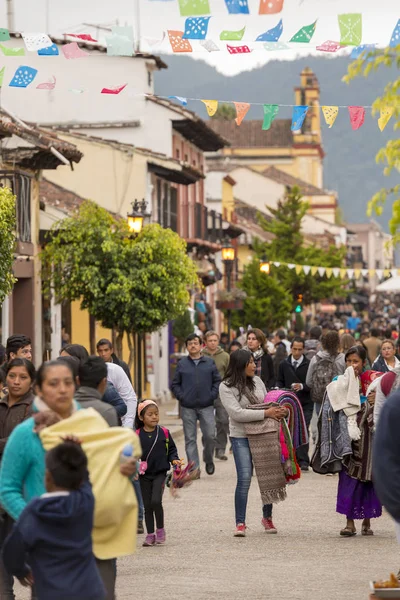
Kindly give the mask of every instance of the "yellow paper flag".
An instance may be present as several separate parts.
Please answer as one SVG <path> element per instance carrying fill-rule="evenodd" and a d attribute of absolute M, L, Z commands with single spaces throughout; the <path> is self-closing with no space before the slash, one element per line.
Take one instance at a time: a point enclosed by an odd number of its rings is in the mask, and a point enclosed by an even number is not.
<path fill-rule="evenodd" d="M 378 125 L 381 132 L 383 131 L 394 112 L 394 107 L 384 107 L 386 108 L 381 108 L 380 112 L 380 116 L 378 120 Z"/>
<path fill-rule="evenodd" d="M 214 116 L 217 111 L 218 107 L 218 101 L 216 100 L 202 100 L 202 101 L 205 105 L 209 116 L 211 117 Z"/>
<path fill-rule="evenodd" d="M 346 278 L 347 274 L 347 270 L 345 269 L 340 269 L 340 278 L 342 279 Z"/>
<path fill-rule="evenodd" d="M 354 275 L 355 279 L 359 279 L 361 275 L 361 269 L 354 269 Z"/>
<path fill-rule="evenodd" d="M 376 270 L 374 269 L 369 269 L 369 277 L 371 278 L 375 276 L 376 272 Z"/>
<path fill-rule="evenodd" d="M 326 122 L 330 129 L 332 127 L 335 121 L 339 111 L 339 107 L 337 106 L 322 106 L 322 111 Z"/>
<path fill-rule="evenodd" d="M 300 275 L 301 274 L 303 269 L 302 265 L 296 265 L 295 267 L 295 271 L 297 275 Z"/>
<path fill-rule="evenodd" d="M 383 272 L 383 276 L 386 278 L 390 276 L 390 271 L 389 269 L 385 269 Z"/>
<path fill-rule="evenodd" d="M 329 279 L 332 275 L 332 271 L 333 272 L 332 268 L 326 268 L 326 274 Z"/>
<path fill-rule="evenodd" d="M 312 266 L 311 269 L 311 275 L 314 276 L 315 276 L 318 270 L 318 267 Z"/>

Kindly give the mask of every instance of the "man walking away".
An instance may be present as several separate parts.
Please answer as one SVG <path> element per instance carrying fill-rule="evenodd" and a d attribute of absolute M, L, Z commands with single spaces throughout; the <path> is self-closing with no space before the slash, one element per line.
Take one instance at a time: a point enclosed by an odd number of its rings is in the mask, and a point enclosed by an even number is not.
<path fill-rule="evenodd" d="M 172 392 L 180 403 L 185 439 L 185 445 L 188 461 L 193 461 L 196 468 L 200 465 L 197 443 L 197 421 L 199 421 L 201 430 L 204 449 L 203 456 L 207 474 L 211 475 L 216 471 L 213 460 L 215 441 L 215 427 L 214 402 L 217 398 L 221 379 L 214 361 L 209 357 L 201 355 L 201 340 L 197 334 L 190 334 L 186 341 L 186 346 L 189 356 L 183 358 L 179 361 L 171 387 Z"/>
<path fill-rule="evenodd" d="M 301 403 L 303 409 L 307 430 L 308 431 L 311 422 L 313 411 L 313 403 L 311 399 L 310 390 L 306 383 L 307 374 L 310 362 L 304 354 L 305 346 L 304 340 L 300 337 L 295 337 L 292 342 L 291 347 L 291 355 L 280 364 L 277 383 L 277 387 L 289 389 L 295 392 Z M 309 459 L 309 443 L 298 448 L 296 453 L 298 462 L 301 470 L 305 472 L 309 471 L 310 460 Z"/>
<path fill-rule="evenodd" d="M 124 371 L 120 366 L 112 363 L 106 362 L 107 372 L 107 380 L 113 384 L 119 395 L 124 401 L 127 407 L 127 412 L 122 418 L 122 426 L 133 429 L 134 425 L 134 421 L 136 413 L 137 401 L 137 397 L 132 385 Z"/>
<path fill-rule="evenodd" d="M 228 414 L 223 406 L 219 396 L 214 403 L 215 410 L 216 432 L 215 457 L 220 460 L 226 460 L 228 459 L 225 453 L 229 434 L 229 419 Z M 230 355 L 219 346 L 219 335 L 214 331 L 208 331 L 205 335 L 205 341 L 206 347 L 202 352 L 203 356 L 208 356 L 214 360 L 220 376 L 223 379 L 229 363 Z"/>
<path fill-rule="evenodd" d="M 379 330 L 372 327 L 370 336 L 364 340 L 364 344 L 367 349 L 368 357 L 371 366 L 375 361 L 380 353 L 382 342 L 379 338 Z"/>
<path fill-rule="evenodd" d="M 111 341 L 104 338 L 99 340 L 96 347 L 98 355 L 107 363 L 113 363 L 119 366 L 123 369 L 132 384 L 131 375 L 128 364 L 122 360 L 118 358 L 114 352 L 113 346 Z"/>
<path fill-rule="evenodd" d="M 322 335 L 322 330 L 320 326 L 315 326 L 310 329 L 309 335 L 309 339 L 305 341 L 305 356 L 310 362 L 317 353 L 321 348 L 321 344 L 320 340 Z"/>
<path fill-rule="evenodd" d="M 105 419 L 110 427 L 118 426 L 118 417 L 116 411 L 113 406 L 103 401 L 102 398 L 107 387 L 107 367 L 103 359 L 97 356 L 90 356 L 86 362 L 80 365 L 79 370 L 79 375 L 80 387 L 76 390 L 74 398 L 80 404 L 82 408 L 87 408 L 92 407 Z"/>
<path fill-rule="evenodd" d="M 290 350 L 290 344 L 288 352 L 287 347 L 285 341 L 285 332 L 282 330 L 278 330 L 275 334 L 273 340 L 275 347 L 275 353 L 273 357 L 274 368 L 275 378 L 277 380 L 279 372 L 279 367 L 282 361 L 286 359 Z"/>

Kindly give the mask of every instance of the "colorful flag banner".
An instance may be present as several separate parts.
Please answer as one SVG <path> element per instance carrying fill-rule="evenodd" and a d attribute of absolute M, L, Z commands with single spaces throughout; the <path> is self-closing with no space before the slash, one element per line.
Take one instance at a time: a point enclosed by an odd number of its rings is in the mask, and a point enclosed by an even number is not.
<path fill-rule="evenodd" d="M 168 34 L 171 47 L 174 53 L 179 53 L 192 52 L 192 47 L 189 41 L 182 39 L 183 33 L 182 31 L 168 30 Z"/>
<path fill-rule="evenodd" d="M 264 104 L 263 107 L 264 113 L 264 117 L 262 127 L 262 129 L 266 131 L 270 129 L 271 126 L 274 119 L 278 113 L 279 109 L 279 105 L 269 104 Z"/>
<path fill-rule="evenodd" d="M 111 30 L 111 36 L 106 36 L 107 50 L 107 55 L 114 56 L 133 56 L 133 32 L 132 27 L 126 26 L 113 26 Z"/>
<path fill-rule="evenodd" d="M 238 126 L 240 126 L 244 118 L 251 106 L 249 103 L 244 103 L 234 102 L 235 107 L 237 116 L 236 115 L 235 121 Z"/>
<path fill-rule="evenodd" d="M 210 117 L 214 116 L 217 111 L 218 107 L 218 101 L 216 100 L 200 100 L 205 104 L 207 111 L 207 112 Z"/>
<path fill-rule="evenodd" d="M 317 270 L 318 274 L 322 277 L 325 275 L 325 271 L 326 271 L 325 267 L 318 267 Z"/>
<path fill-rule="evenodd" d="M 347 276 L 347 270 L 342 268 L 341 270 L 340 268 L 340 277 L 341 279 L 345 279 Z"/>
<path fill-rule="evenodd" d="M 61 50 L 64 55 L 66 59 L 76 59 L 85 58 L 90 55 L 89 54 L 81 49 L 78 44 L 77 42 L 72 42 L 61 47 Z"/>
<path fill-rule="evenodd" d="M 264 49 L 267 51 L 276 51 L 287 50 L 290 48 L 289 47 L 286 43 L 277 41 L 279 42 L 267 42 L 263 44 Z"/>
<path fill-rule="evenodd" d="M 283 31 L 283 23 L 282 18 L 277 25 L 273 28 L 268 30 L 262 34 L 259 35 L 256 39 L 256 41 L 267 42 L 277 42 L 279 39 Z"/>
<path fill-rule="evenodd" d="M 209 15 L 210 11 L 209 0 L 178 0 L 180 12 L 180 16 L 196 16 Z"/>
<path fill-rule="evenodd" d="M 170 96 L 167 98 L 171 99 L 175 99 L 183 106 L 187 106 L 188 103 L 186 98 L 179 96 Z"/>
<path fill-rule="evenodd" d="M 228 10 L 229 14 L 249 14 L 248 0 L 225 0 L 225 3 Z"/>
<path fill-rule="evenodd" d="M 340 276 L 340 268 L 332 268 L 332 273 L 336 278 Z"/>
<path fill-rule="evenodd" d="M 365 59 L 365 57 L 368 53 L 376 48 L 376 44 L 363 44 L 365 45 L 361 45 L 354 48 L 353 49 L 350 55 L 350 60 L 354 60 L 358 59 L 362 54 Z"/>
<path fill-rule="evenodd" d="M 358 129 L 363 125 L 365 116 L 365 108 L 360 106 L 348 106 L 348 109 L 350 118 L 351 126 L 353 130 L 357 130 Z"/>
<path fill-rule="evenodd" d="M 315 22 L 309 25 L 304 26 L 299 30 L 297 32 L 289 41 L 291 42 L 302 43 L 309 43 L 313 36 L 316 28 L 316 25 L 317 21 L 315 21 Z"/>
<path fill-rule="evenodd" d="M 392 35 L 389 43 L 389 47 L 396 47 L 399 43 L 400 45 L 400 17 L 392 33 Z"/>
<path fill-rule="evenodd" d="M 326 276 L 330 279 L 333 273 L 333 269 L 329 267 L 327 267 L 325 271 Z"/>
<path fill-rule="evenodd" d="M 208 40 L 204 40 L 200 41 L 200 45 L 208 51 L 206 52 L 212 53 L 210 52 L 220 51 L 220 48 L 213 40 L 209 39 Z"/>
<path fill-rule="evenodd" d="M 265 14 L 276 14 L 281 12 L 283 8 L 284 0 L 260 0 L 259 9 L 259 13 L 260 15 Z"/>
<path fill-rule="evenodd" d="M 59 54 L 59 50 L 57 45 L 56 44 L 52 44 L 51 46 L 44 48 L 39 49 L 36 53 L 40 56 L 58 56 Z"/>
<path fill-rule="evenodd" d="M 49 81 L 45 82 L 43 82 L 37 85 L 36 88 L 37 89 L 51 90 L 55 88 L 56 82 L 56 77 L 53 75 L 51 79 Z"/>
<path fill-rule="evenodd" d="M 10 40 L 9 30 L 4 28 L 0 28 L 0 41 L 6 41 Z"/>
<path fill-rule="evenodd" d="M 336 52 L 342 47 L 340 43 L 335 41 L 328 40 L 321 45 L 317 46 L 316 47 L 317 50 L 325 52 L 334 53 Z"/>
<path fill-rule="evenodd" d="M 227 41 L 239 41 L 242 39 L 245 32 L 246 27 L 243 27 L 243 29 L 236 31 L 223 30 L 220 35 L 220 40 Z"/>
<path fill-rule="evenodd" d="M 186 19 L 185 24 L 185 30 L 182 39 L 191 39 L 204 40 L 206 37 L 208 29 L 209 21 L 211 17 L 207 16 L 208 17 L 190 17 Z"/>
<path fill-rule="evenodd" d="M 344 45 L 348 45 L 359 46 L 362 40 L 362 13 L 348 13 L 338 15 L 338 19 L 340 31 L 340 43 Z"/>
<path fill-rule="evenodd" d="M 311 266 L 307 265 L 304 265 L 303 268 L 304 274 L 307 275 L 309 274 L 311 270 Z"/>
<path fill-rule="evenodd" d="M 7 47 L 0 43 L 0 47 L 2 51 L 5 56 L 25 56 L 25 49 L 22 47 Z"/>
<path fill-rule="evenodd" d="M 1 70 L 0 68 L 0 87 L 2 87 L 4 79 L 5 72 L 5 68 L 4 66 Z"/>
<path fill-rule="evenodd" d="M 230 54 L 240 54 L 249 53 L 251 52 L 250 48 L 246 45 L 240 46 L 232 46 L 227 44 L 227 49 Z"/>
<path fill-rule="evenodd" d="M 27 33 L 23 32 L 22 35 L 26 48 L 30 52 L 35 52 L 43 48 L 51 47 L 53 43 L 48 35 L 44 33 Z"/>
<path fill-rule="evenodd" d="M 20 66 L 16 71 L 12 79 L 9 84 L 10 87 L 14 87 L 25 88 L 32 83 L 37 74 L 38 70 L 28 66 Z"/>
<path fill-rule="evenodd" d="M 325 120 L 326 124 L 331 128 L 333 125 L 337 117 L 339 111 L 339 107 L 337 106 L 321 106 L 322 110 Z"/>
<path fill-rule="evenodd" d="M 93 38 L 92 37 L 90 34 L 81 34 L 71 33 L 67 33 L 63 35 L 76 38 L 81 40 L 86 41 L 97 43 L 97 40 Z"/>
<path fill-rule="evenodd" d="M 120 94 L 120 92 L 126 88 L 127 84 L 128 83 L 118 86 L 110 87 L 106 87 L 102 88 L 101 93 L 104 94 L 116 95 Z"/>
<path fill-rule="evenodd" d="M 307 106 L 294 106 L 293 109 L 291 129 L 293 131 L 299 131 L 301 128 L 305 119 L 309 107 Z"/>
<path fill-rule="evenodd" d="M 295 267 L 295 271 L 297 275 L 300 275 L 303 271 L 303 266 L 301 265 L 296 265 Z"/>
<path fill-rule="evenodd" d="M 314 276 L 317 274 L 318 268 L 319 267 L 313 266 L 311 268 L 311 275 Z"/>
<path fill-rule="evenodd" d="M 394 107 L 385 107 L 380 109 L 380 116 L 378 120 L 378 125 L 381 132 L 383 131 L 392 116 L 394 111 Z"/>

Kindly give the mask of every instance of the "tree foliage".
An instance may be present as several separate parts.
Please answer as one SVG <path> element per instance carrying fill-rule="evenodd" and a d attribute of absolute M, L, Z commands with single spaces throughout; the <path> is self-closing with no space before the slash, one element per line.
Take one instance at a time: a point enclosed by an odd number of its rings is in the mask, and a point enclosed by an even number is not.
<path fill-rule="evenodd" d="M 183 313 L 189 302 L 189 287 L 196 283 L 197 277 L 194 264 L 186 253 L 186 244 L 177 234 L 156 224 L 147 225 L 135 239 L 131 237 L 125 221 L 116 219 L 104 209 L 89 200 L 82 204 L 78 213 L 56 224 L 51 231 L 51 239 L 44 249 L 42 256 L 48 293 L 52 286 L 57 300 L 81 300 L 81 309 L 86 309 L 107 328 L 114 328 L 121 332 L 144 334 L 156 331 L 168 322 Z"/>
<path fill-rule="evenodd" d="M 226 103 L 219 103 L 218 108 L 213 118 L 223 120 L 230 121 L 236 118 L 236 109 L 234 105 Z"/>
<path fill-rule="evenodd" d="M 384 49 L 378 49 L 368 52 L 364 51 L 360 58 L 349 65 L 347 74 L 343 80 L 349 83 L 358 76 L 368 77 L 370 73 L 382 68 L 400 67 L 400 44 L 396 47 L 388 47 Z M 390 188 L 383 188 L 376 193 L 369 202 L 368 211 L 369 216 L 374 212 L 378 215 L 382 214 L 384 204 L 388 199 L 392 201 L 392 217 L 389 223 L 390 232 L 395 238 L 396 242 L 400 240 L 400 183 Z M 395 80 L 387 84 L 381 96 L 377 97 L 373 104 L 373 114 L 379 114 L 381 109 L 393 108 L 394 112 L 387 127 L 392 127 L 397 131 L 400 127 L 400 75 Z M 389 175 L 394 170 L 400 171 L 400 140 L 398 134 L 395 139 L 389 140 L 376 156 L 376 162 L 384 165 L 384 174 Z"/>
<path fill-rule="evenodd" d="M 173 336 L 177 339 L 179 346 L 182 347 L 186 339 L 194 330 L 194 326 L 191 318 L 190 311 L 187 309 L 173 321 L 172 328 L 172 332 Z"/>
<path fill-rule="evenodd" d="M 328 251 L 313 245 L 307 247 L 301 228 L 302 221 L 309 206 L 302 200 L 299 188 L 293 187 L 284 200 L 279 202 L 276 209 L 268 209 L 272 216 L 270 220 L 260 215 L 259 222 L 263 229 L 274 236 L 271 242 L 256 242 L 254 246 L 255 256 L 245 270 L 241 285 L 247 294 L 244 311 L 245 324 L 268 329 L 282 325 L 289 317 L 294 308 L 298 294 L 302 294 L 305 303 L 317 302 L 322 299 L 342 295 L 343 281 L 311 274 L 297 273 L 295 269 L 271 266 L 270 274 L 261 273 L 259 267 L 260 259 L 266 257 L 268 261 L 291 263 L 302 265 L 334 267 L 342 267 L 345 250 L 331 246 Z"/>
<path fill-rule="evenodd" d="M 14 259 L 15 243 L 16 221 L 16 198 L 12 193 L 10 189 L 6 187 L 0 187 L 0 254 L 1 258 L 0 265 L 0 305 L 11 292 L 14 284 L 17 281 L 13 274 L 12 270 Z"/>

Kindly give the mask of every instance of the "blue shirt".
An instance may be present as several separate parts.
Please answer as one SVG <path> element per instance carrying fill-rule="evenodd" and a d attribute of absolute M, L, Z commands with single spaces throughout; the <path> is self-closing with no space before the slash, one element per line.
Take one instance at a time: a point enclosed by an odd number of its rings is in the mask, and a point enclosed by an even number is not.
<path fill-rule="evenodd" d="M 349 317 L 347 321 L 347 328 L 351 330 L 355 331 L 360 323 L 361 323 L 361 319 L 358 317 Z"/>

